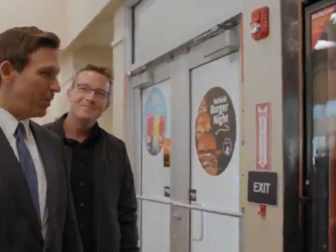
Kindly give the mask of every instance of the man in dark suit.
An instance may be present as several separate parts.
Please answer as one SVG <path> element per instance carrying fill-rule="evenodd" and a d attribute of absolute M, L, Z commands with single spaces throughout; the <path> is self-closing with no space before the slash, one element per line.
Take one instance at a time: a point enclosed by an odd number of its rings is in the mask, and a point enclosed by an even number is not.
<path fill-rule="evenodd" d="M 134 185 L 133 176 L 124 142 L 99 127 L 97 120 L 110 104 L 111 76 L 107 68 L 89 65 L 79 71 L 74 78 L 72 86 L 68 91 L 67 96 L 70 103 L 70 111 L 55 122 L 45 126 L 63 138 L 65 145 L 72 154 L 68 163 L 72 163 L 70 172 L 71 184 L 80 232 L 85 252 L 138 252 L 138 234 L 136 224 L 136 214 L 137 208 Z"/>
<path fill-rule="evenodd" d="M 55 34 L 43 31 L 35 27 L 16 27 L 0 33 L 0 151 L 1 155 L 0 176 L 0 251 L 7 252 L 75 252 L 81 251 L 81 247 L 69 184 L 66 178 L 66 171 L 63 145 L 57 136 L 52 134 L 42 127 L 32 122 L 28 118 L 44 116 L 55 92 L 59 91 L 60 87 L 56 78 L 59 71 L 58 50 L 60 42 Z"/>

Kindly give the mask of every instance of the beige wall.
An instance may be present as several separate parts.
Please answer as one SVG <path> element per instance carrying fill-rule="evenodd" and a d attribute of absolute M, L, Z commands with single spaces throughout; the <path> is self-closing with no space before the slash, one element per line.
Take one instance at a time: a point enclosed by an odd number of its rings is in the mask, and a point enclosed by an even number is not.
<path fill-rule="evenodd" d="M 21 0 L 13 0 L 9 1 L 0 1 L 0 14 L 1 18 L 0 27 L 0 31 L 16 26 L 30 26 L 32 25 L 37 26 L 43 29 L 52 31 L 63 37 L 64 33 L 62 28 L 65 26 L 64 13 L 65 0 L 31 0 L 27 1 Z"/>
<path fill-rule="evenodd" d="M 113 114 L 112 122 L 113 134 L 124 140 L 126 132 L 125 126 L 126 110 L 127 112 L 126 103 L 127 98 L 126 85 L 126 79 L 125 75 L 126 71 L 126 60 L 125 58 L 126 54 L 125 29 L 124 31 L 125 23 L 125 17 L 126 13 L 125 7 L 120 7 L 117 11 L 115 15 L 114 26 L 114 39 L 111 45 L 113 49 L 113 63 L 114 73 L 113 96 L 113 100 L 112 104 Z"/>
<path fill-rule="evenodd" d="M 88 0 L 66 0 L 65 9 L 64 8 L 65 14 L 66 26 L 64 27 L 65 31 L 65 36 L 64 47 L 67 47 L 86 27 L 101 10 L 111 1 L 116 1 L 114 0 L 94 0 L 96 1 Z"/>
<path fill-rule="evenodd" d="M 82 47 L 78 49 L 73 52 L 73 66 L 76 71 L 83 67 L 89 63 L 108 67 L 111 67 L 112 63 L 112 48 L 109 46 L 102 46 L 88 45 Z"/>
<path fill-rule="evenodd" d="M 245 202 L 245 213 L 243 218 L 242 245 L 244 252 L 265 251 L 279 252 L 283 250 L 283 163 L 282 140 L 282 73 L 280 1 L 245 0 L 243 6 L 244 24 L 244 64 L 243 97 L 243 132 L 244 144 L 242 150 L 242 168 L 246 179 L 248 170 L 255 170 L 256 156 L 256 121 L 255 108 L 257 103 L 270 102 L 272 107 L 271 154 L 271 170 L 278 173 L 278 206 L 267 206 L 267 214 L 265 218 L 258 216 L 259 205 Z M 270 11 L 270 36 L 258 42 L 253 40 L 249 30 L 251 13 L 254 9 L 269 5 Z M 246 186 L 247 180 L 245 180 L 243 186 L 244 190 L 242 194 L 247 195 Z"/>
<path fill-rule="evenodd" d="M 119 0 L 49 0 L 31 0 L 27 1 L 17 0 L 13 0 L 9 1 L 0 1 L 0 17 L 1 15 L 0 31 L 16 26 L 28 26 L 32 25 L 37 26 L 43 29 L 52 31 L 59 35 L 62 41 L 61 48 L 67 48 L 77 37 L 107 5 L 116 5 L 121 1 Z"/>

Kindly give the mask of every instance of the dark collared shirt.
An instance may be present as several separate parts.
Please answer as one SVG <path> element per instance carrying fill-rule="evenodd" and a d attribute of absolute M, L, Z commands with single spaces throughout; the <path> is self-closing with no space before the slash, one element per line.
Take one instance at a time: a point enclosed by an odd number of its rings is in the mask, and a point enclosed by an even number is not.
<path fill-rule="evenodd" d="M 79 229 L 83 245 L 84 252 L 90 252 L 94 251 L 94 219 L 93 221 L 94 213 L 94 208 L 93 204 L 94 196 L 94 146 L 100 135 L 98 124 L 95 124 L 91 131 L 90 136 L 82 142 L 79 142 L 73 139 L 66 138 L 63 130 L 62 134 L 65 145 L 71 148 L 72 152 L 72 158 L 71 175 L 70 180 L 73 197 Z"/>

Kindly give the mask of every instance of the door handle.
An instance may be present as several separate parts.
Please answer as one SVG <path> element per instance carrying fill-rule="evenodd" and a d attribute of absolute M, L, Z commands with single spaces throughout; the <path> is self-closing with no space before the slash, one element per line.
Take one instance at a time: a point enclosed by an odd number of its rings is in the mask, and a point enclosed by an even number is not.
<path fill-rule="evenodd" d="M 204 211 L 200 210 L 191 210 L 194 211 L 200 212 L 201 216 L 200 221 L 201 219 L 200 229 L 200 233 L 198 237 L 192 237 L 192 240 L 195 241 L 200 242 L 204 240 L 204 223 L 205 225 L 204 221 L 205 217 L 204 219 Z M 192 203 L 195 205 L 202 207 L 204 207 L 204 205 L 200 203 Z"/>

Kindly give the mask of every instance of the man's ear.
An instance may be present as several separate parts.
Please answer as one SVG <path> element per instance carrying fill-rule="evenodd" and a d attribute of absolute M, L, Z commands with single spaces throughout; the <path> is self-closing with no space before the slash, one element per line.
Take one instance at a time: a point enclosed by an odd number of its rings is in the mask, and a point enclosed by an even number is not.
<path fill-rule="evenodd" d="M 66 93 L 68 100 L 69 100 L 71 92 L 72 92 L 73 88 L 72 86 L 68 88 L 66 92 Z"/>
<path fill-rule="evenodd" d="M 7 84 L 5 83 L 10 83 L 14 76 L 15 71 L 16 71 L 14 67 L 10 61 L 6 60 L 0 63 L 0 75 L 2 83 Z"/>
<path fill-rule="evenodd" d="M 71 88 L 68 88 L 66 92 L 67 97 L 69 98 Z"/>
<path fill-rule="evenodd" d="M 107 110 L 110 105 L 111 102 L 110 97 L 109 97 L 106 103 L 106 105 L 104 111 Z"/>

